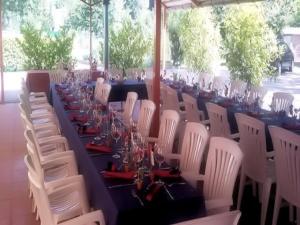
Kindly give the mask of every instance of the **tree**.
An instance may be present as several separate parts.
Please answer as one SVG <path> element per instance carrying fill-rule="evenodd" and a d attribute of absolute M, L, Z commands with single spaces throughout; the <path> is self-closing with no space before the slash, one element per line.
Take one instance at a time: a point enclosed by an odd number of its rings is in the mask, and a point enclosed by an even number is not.
<path fill-rule="evenodd" d="M 137 12 L 139 7 L 138 6 L 138 0 L 124 0 L 124 8 L 129 10 L 129 13 L 131 17 L 133 20 L 137 18 L 137 13 L 139 12 Z"/>
<path fill-rule="evenodd" d="M 272 29 L 278 37 L 279 37 L 283 28 L 288 24 L 292 17 L 295 13 L 296 5 L 296 1 L 298 0 L 267 0 L 261 3 L 262 7 L 262 8 L 268 24 Z"/>
<path fill-rule="evenodd" d="M 134 24 L 132 20 L 128 19 L 123 19 L 122 27 L 118 30 L 111 30 L 110 43 L 109 48 L 110 54 L 110 61 L 112 65 L 119 69 L 125 70 L 129 68 L 138 68 L 143 65 L 144 59 L 149 50 L 151 44 L 150 40 L 142 31 L 142 26 L 138 23 Z"/>
<path fill-rule="evenodd" d="M 73 13 L 70 14 L 70 18 L 66 21 L 66 27 L 73 29 L 77 31 L 89 31 L 90 20 L 90 7 L 83 3 L 79 4 L 78 4 Z M 94 34 L 98 37 L 102 37 L 103 35 L 103 5 L 100 3 L 91 8 L 93 9 L 92 18 L 92 30 Z"/>
<path fill-rule="evenodd" d="M 60 62 L 68 62 L 71 58 L 71 54 L 73 42 L 73 35 L 69 34 L 67 30 L 62 30 L 51 37 L 44 33 L 40 30 L 36 29 L 33 25 L 28 24 L 28 25 L 22 27 L 21 32 L 23 36 L 22 39 L 17 40 L 24 55 L 24 67 L 27 69 L 52 69 Z"/>
<path fill-rule="evenodd" d="M 187 65 L 196 71 L 201 72 L 207 72 L 212 70 L 212 64 L 218 55 L 218 34 L 215 30 L 213 25 L 210 20 L 210 12 L 206 9 L 193 9 L 184 13 L 181 20 L 179 24 L 180 30 L 180 43 L 181 41 L 184 56 L 184 60 Z"/>
<path fill-rule="evenodd" d="M 233 79 L 239 79 L 245 81 L 249 84 L 259 84 L 264 77 L 272 74 L 272 69 L 270 65 L 278 56 L 279 51 L 278 50 L 276 38 L 274 34 L 267 24 L 260 11 L 259 11 L 254 7 L 234 7 L 230 9 L 226 16 L 224 24 L 224 35 L 223 45 L 224 49 L 223 56 L 225 58 L 227 66 Z"/>
<path fill-rule="evenodd" d="M 171 57 L 173 66 L 180 66 L 183 61 L 183 50 L 181 46 L 180 37 L 180 29 L 179 24 L 182 17 L 182 13 L 178 12 L 172 12 L 174 13 L 170 13 L 168 19 L 168 28 L 170 44 L 171 52 Z"/>
<path fill-rule="evenodd" d="M 293 14 L 292 15 L 288 25 L 296 27 L 300 27 L 300 0 L 296 0 L 295 5 L 295 13 Z"/>

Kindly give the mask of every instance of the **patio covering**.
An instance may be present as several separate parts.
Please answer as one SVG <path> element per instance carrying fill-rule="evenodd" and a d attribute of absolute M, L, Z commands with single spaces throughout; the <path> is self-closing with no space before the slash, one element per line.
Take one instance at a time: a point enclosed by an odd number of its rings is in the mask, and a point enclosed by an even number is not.
<path fill-rule="evenodd" d="M 262 1 L 264 0 L 162 0 L 162 5 L 166 7 L 168 9 L 178 9 L 199 7 L 203 7 L 215 5 L 235 4 L 242 3 L 253 2 Z"/>

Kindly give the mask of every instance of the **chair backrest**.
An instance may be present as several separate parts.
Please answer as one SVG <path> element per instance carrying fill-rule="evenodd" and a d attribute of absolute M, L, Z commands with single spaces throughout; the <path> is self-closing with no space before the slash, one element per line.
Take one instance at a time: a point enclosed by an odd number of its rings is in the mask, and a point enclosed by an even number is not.
<path fill-rule="evenodd" d="M 158 138 L 158 143 L 161 148 L 162 148 L 163 153 L 170 153 L 172 152 L 173 144 L 176 132 L 177 127 L 180 119 L 178 112 L 174 110 L 164 110 L 161 117 L 159 133 Z"/>
<path fill-rule="evenodd" d="M 124 107 L 123 118 L 125 125 L 130 126 L 130 124 L 132 117 L 133 110 L 136 102 L 138 98 L 138 94 L 135 92 L 128 92 L 127 95 L 126 101 Z"/>
<path fill-rule="evenodd" d="M 184 103 L 186 115 L 186 118 L 188 122 L 199 122 L 205 118 L 200 118 L 200 112 L 198 108 L 197 101 L 195 98 L 187 94 L 183 93 L 182 92 L 182 96 Z"/>
<path fill-rule="evenodd" d="M 240 95 L 244 95 L 247 87 L 247 83 L 243 81 L 239 80 L 232 80 L 230 83 L 230 89 L 229 96 L 227 97 L 231 98 L 235 96 L 234 95 L 238 94 Z"/>
<path fill-rule="evenodd" d="M 153 117 L 156 107 L 156 105 L 150 100 L 142 100 L 142 104 L 140 109 L 139 116 L 137 124 L 137 129 L 142 136 L 144 137 L 148 137 L 149 135 L 150 129 L 152 122 Z"/>
<path fill-rule="evenodd" d="M 232 204 L 232 195 L 234 186 L 239 169 L 243 158 L 243 154 L 237 142 L 223 137 L 211 137 L 209 147 L 208 157 L 207 159 L 204 180 L 204 195 L 206 200 L 223 199 L 230 205 Z"/>
<path fill-rule="evenodd" d="M 110 94 L 111 89 L 111 85 L 106 83 L 102 83 L 104 84 L 99 84 L 99 86 L 98 90 L 95 90 L 95 99 L 101 103 L 101 104 L 106 105 L 107 105 L 109 96 Z"/>
<path fill-rule="evenodd" d="M 145 79 L 144 81 L 146 86 L 148 97 L 149 100 L 153 100 L 153 80 L 151 79 Z"/>
<path fill-rule="evenodd" d="M 202 162 L 202 156 L 208 140 L 209 136 L 208 132 L 206 128 L 203 124 L 192 122 L 187 122 L 185 130 L 183 140 L 181 148 L 180 167 L 181 171 L 192 171 L 197 173 L 198 174 L 200 170 L 201 160 Z"/>
<path fill-rule="evenodd" d="M 222 76 L 215 76 L 212 83 L 212 90 L 218 90 L 218 94 L 221 95 L 223 95 L 224 94 L 226 82 L 226 78 L 225 78 Z"/>
<path fill-rule="evenodd" d="M 97 83 L 102 84 L 104 83 L 105 79 L 102 77 L 98 77 L 96 81 L 96 86 L 97 84 Z"/>
<path fill-rule="evenodd" d="M 210 81 L 211 83 L 213 79 L 213 75 L 208 73 L 200 73 L 198 78 L 199 80 L 200 89 L 205 90 L 207 90 L 209 87 Z"/>
<path fill-rule="evenodd" d="M 172 225 L 237 225 L 239 221 L 241 214 L 242 213 L 238 210 L 234 211 L 231 211 L 214 215 L 209 216 L 197 219 L 195 219 L 179 223 Z"/>
<path fill-rule="evenodd" d="M 208 102 L 206 105 L 207 110 L 210 123 L 210 132 L 211 136 L 217 136 L 226 137 L 230 137 L 230 128 L 227 115 L 227 109 L 213 103 Z"/>
<path fill-rule="evenodd" d="M 285 111 L 288 115 L 290 108 L 290 107 L 293 103 L 294 98 L 292 94 L 281 92 L 275 92 L 274 91 L 271 105 L 271 109 L 276 112 L 283 111 Z"/>
<path fill-rule="evenodd" d="M 266 180 L 267 176 L 267 172 L 266 170 L 267 166 L 266 147 L 265 124 L 261 121 L 252 117 L 240 113 L 236 113 L 235 115 L 239 131 L 240 137 L 239 143 L 240 147 L 244 154 L 244 158 L 242 166 L 243 166 L 243 169 L 247 176 L 258 182 L 262 183 Z"/>
<path fill-rule="evenodd" d="M 247 100 L 248 104 L 249 102 L 250 104 L 255 102 L 258 97 L 259 97 L 262 102 L 265 96 L 267 92 L 268 91 L 264 88 L 259 86 L 252 86 L 250 89 L 249 95 Z"/>
<path fill-rule="evenodd" d="M 168 109 L 167 108 L 167 103 L 168 99 L 167 101 L 168 97 L 167 90 L 169 87 L 163 83 L 161 81 L 160 86 L 160 90 L 162 105 L 162 110 Z"/>
<path fill-rule="evenodd" d="M 282 128 L 273 126 L 269 126 L 269 128 L 271 135 L 274 149 L 276 153 L 275 158 L 276 177 L 277 183 L 277 188 L 283 198 L 293 205 L 300 207 L 300 184 L 299 180 L 300 176 L 300 136 L 292 132 Z"/>
<path fill-rule="evenodd" d="M 164 110 L 176 110 L 178 113 L 180 110 L 179 102 L 178 98 L 177 91 L 172 88 L 168 87 L 166 87 L 166 91 L 167 95 L 166 101 L 164 101 Z"/>

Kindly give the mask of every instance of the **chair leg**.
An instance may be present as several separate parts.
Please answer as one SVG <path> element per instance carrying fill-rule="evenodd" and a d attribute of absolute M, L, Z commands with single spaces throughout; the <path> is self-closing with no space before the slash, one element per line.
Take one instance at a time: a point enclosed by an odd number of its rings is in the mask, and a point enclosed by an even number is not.
<path fill-rule="evenodd" d="M 243 171 L 242 171 L 240 176 L 240 180 L 239 189 L 238 196 L 237 209 L 239 210 L 241 206 L 241 203 L 243 195 L 245 183 L 246 177 Z"/>
<path fill-rule="evenodd" d="M 277 225 L 277 223 L 280 207 L 281 201 L 281 197 L 278 190 L 276 190 L 276 194 L 274 208 L 273 214 L 272 225 Z"/>
<path fill-rule="evenodd" d="M 260 224 L 263 225 L 265 224 L 266 218 L 268 207 L 270 192 L 271 187 L 272 183 L 271 179 L 268 178 L 263 185 L 262 189 L 261 200 L 262 204 L 261 211 L 261 219 Z"/>
<path fill-rule="evenodd" d="M 293 205 L 289 203 L 289 222 L 294 222 L 294 209 Z"/>

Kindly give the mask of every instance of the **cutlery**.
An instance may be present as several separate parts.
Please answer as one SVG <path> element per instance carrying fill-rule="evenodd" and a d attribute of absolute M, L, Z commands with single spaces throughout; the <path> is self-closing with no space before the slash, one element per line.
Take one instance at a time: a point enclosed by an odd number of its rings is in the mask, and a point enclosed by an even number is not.
<path fill-rule="evenodd" d="M 165 184 L 163 186 L 165 190 L 169 196 L 171 200 L 174 200 L 174 198 L 170 192 L 167 188 Z"/>
<path fill-rule="evenodd" d="M 173 183 L 167 184 L 168 187 L 172 187 L 174 185 L 184 185 L 187 183 L 185 182 L 177 182 Z"/>
<path fill-rule="evenodd" d="M 134 183 L 130 183 L 129 184 L 125 184 L 113 185 L 107 187 L 110 189 L 117 188 L 131 186 L 136 184 Z"/>
<path fill-rule="evenodd" d="M 131 193 L 134 198 L 138 199 L 139 202 L 141 206 L 144 206 L 144 204 L 140 197 L 137 195 L 136 191 L 132 189 Z"/>

